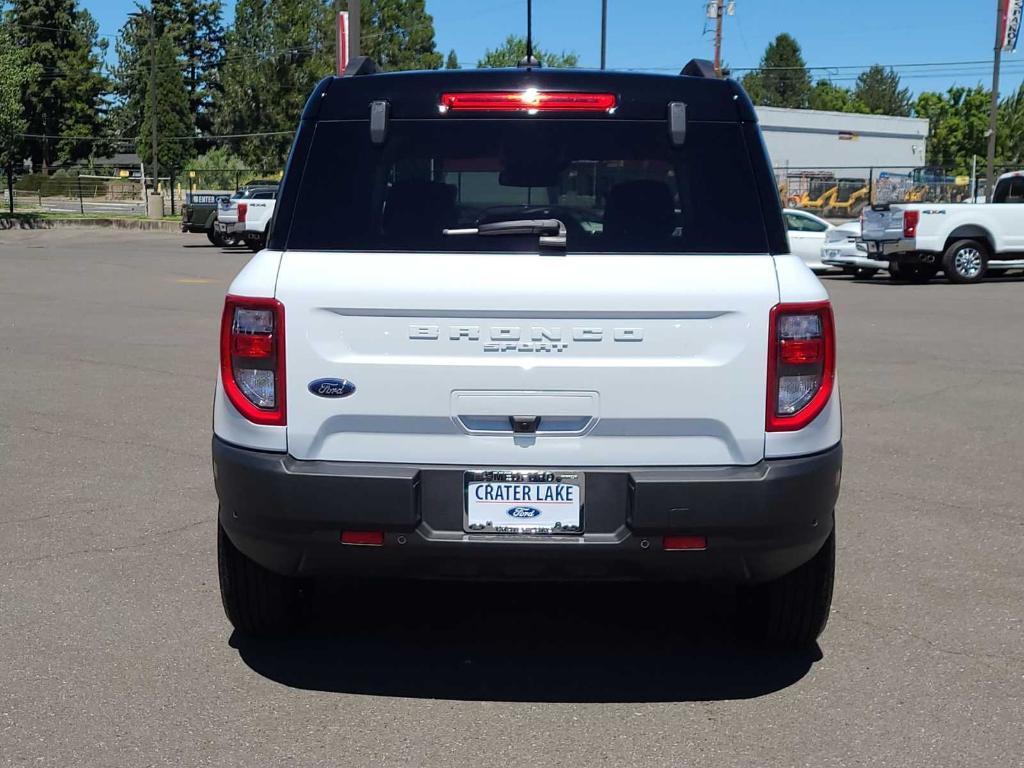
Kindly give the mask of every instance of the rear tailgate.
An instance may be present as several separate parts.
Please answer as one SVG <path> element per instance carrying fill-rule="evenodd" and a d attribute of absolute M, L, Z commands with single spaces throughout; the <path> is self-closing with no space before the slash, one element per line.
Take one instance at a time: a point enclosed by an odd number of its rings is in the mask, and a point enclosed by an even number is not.
<path fill-rule="evenodd" d="M 904 206 L 894 205 L 881 208 L 868 208 L 863 211 L 863 223 L 862 238 L 866 241 L 897 241 L 903 238 L 903 216 Z"/>
<path fill-rule="evenodd" d="M 289 251 L 282 259 L 276 294 L 286 309 L 288 450 L 296 459 L 506 466 L 749 465 L 763 458 L 768 317 L 779 298 L 773 259 L 766 255 L 603 255 L 336 253 Z M 311 391 L 310 383 L 323 378 L 346 379 L 356 387 L 348 397 L 321 397 Z M 514 435 L 509 418 L 516 416 L 541 417 L 536 435 Z"/>

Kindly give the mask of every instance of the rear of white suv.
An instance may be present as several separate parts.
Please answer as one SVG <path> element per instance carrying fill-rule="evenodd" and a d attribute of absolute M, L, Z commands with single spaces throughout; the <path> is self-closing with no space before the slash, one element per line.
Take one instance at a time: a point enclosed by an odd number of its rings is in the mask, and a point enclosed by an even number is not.
<path fill-rule="evenodd" d="M 740 585 L 748 627 L 761 639 L 793 646 L 813 642 L 828 617 L 834 558 L 833 513 L 842 461 L 832 312 L 821 284 L 787 247 L 779 204 L 751 106 L 735 82 L 686 75 L 675 77 L 521 69 L 484 72 L 376 74 L 325 80 L 309 100 L 285 176 L 269 249 L 257 255 L 233 283 L 225 307 L 214 424 L 214 469 L 221 504 L 219 549 L 224 606 L 236 628 L 255 632 L 286 628 L 296 617 L 305 580 L 321 574 L 419 578 L 723 580 Z M 723 212 L 714 189 L 731 189 L 732 206 Z"/>

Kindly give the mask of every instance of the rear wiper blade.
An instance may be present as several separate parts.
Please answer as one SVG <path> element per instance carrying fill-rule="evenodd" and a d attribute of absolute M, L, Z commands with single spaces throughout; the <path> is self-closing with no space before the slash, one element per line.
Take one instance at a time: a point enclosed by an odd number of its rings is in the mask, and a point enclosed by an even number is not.
<path fill-rule="evenodd" d="M 450 236 L 472 235 L 485 236 L 520 235 L 556 236 L 565 231 L 564 225 L 558 219 L 522 219 L 487 223 L 471 228 L 444 229 L 442 234 Z"/>

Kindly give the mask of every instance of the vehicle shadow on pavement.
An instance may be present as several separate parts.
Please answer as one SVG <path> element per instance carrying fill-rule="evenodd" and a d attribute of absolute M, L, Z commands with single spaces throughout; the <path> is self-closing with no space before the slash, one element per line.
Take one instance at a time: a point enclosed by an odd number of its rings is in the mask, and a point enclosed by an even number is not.
<path fill-rule="evenodd" d="M 318 591 L 311 628 L 288 638 L 253 639 L 235 631 L 229 641 L 249 667 L 266 678 L 296 688 L 354 694 L 454 700 L 588 703 L 609 702 L 678 702 L 752 698 L 778 691 L 800 680 L 823 655 L 817 646 L 805 653 L 781 655 L 754 652 L 739 645 L 733 637 L 732 594 L 690 587 L 638 585 L 558 585 L 414 583 Z"/>

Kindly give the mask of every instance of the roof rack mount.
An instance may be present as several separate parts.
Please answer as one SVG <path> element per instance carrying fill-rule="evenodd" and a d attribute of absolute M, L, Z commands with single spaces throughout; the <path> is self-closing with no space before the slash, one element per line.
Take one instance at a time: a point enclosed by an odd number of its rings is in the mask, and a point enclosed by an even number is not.
<path fill-rule="evenodd" d="M 704 59 L 691 59 L 681 70 L 680 75 L 713 79 L 718 79 L 722 76 L 716 71 L 712 62 Z"/>

